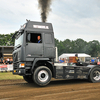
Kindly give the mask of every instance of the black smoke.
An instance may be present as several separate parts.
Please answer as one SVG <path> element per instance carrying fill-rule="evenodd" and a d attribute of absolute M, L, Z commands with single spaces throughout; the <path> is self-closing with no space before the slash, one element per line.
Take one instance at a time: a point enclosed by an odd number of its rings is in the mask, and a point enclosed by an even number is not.
<path fill-rule="evenodd" d="M 47 21 L 47 17 L 50 11 L 51 11 L 50 4 L 51 6 L 51 1 L 53 0 L 38 0 L 40 12 L 41 12 L 41 18 L 42 22 L 46 22 Z"/>

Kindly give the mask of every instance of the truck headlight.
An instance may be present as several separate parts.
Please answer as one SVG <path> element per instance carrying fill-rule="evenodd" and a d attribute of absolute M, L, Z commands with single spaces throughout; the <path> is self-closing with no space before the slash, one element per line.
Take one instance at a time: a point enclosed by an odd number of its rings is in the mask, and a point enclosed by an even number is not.
<path fill-rule="evenodd" d="M 24 62 L 23 64 L 22 62 L 19 66 L 19 68 L 24 68 L 25 66 Z"/>

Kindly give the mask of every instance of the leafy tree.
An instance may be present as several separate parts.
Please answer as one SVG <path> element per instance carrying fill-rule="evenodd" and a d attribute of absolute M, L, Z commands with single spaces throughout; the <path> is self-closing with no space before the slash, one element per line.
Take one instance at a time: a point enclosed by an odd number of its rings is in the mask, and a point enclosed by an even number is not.
<path fill-rule="evenodd" d="M 84 53 L 86 50 L 86 46 L 87 42 L 82 39 L 78 39 L 74 41 L 74 45 L 75 43 L 74 48 L 74 52 L 79 53 Z"/>
<path fill-rule="evenodd" d="M 100 52 L 100 43 L 98 41 L 94 40 L 89 42 L 88 43 L 86 52 L 92 56 L 95 56 L 93 57 L 98 56 L 99 56 Z"/>
<path fill-rule="evenodd" d="M 12 37 L 14 33 L 9 33 L 11 34 L 0 34 L 0 46 L 13 46 L 14 44 L 14 40 L 12 40 Z"/>
<path fill-rule="evenodd" d="M 55 39 L 55 46 L 59 47 L 58 48 L 58 55 L 61 55 L 63 53 L 86 53 L 92 56 L 97 57 L 95 56 L 100 56 L 100 42 L 99 42 L 95 40 L 88 42 L 84 41 L 83 39 L 79 39 L 72 41 L 68 39 L 64 40 L 65 41 L 60 41 L 57 39 Z"/>

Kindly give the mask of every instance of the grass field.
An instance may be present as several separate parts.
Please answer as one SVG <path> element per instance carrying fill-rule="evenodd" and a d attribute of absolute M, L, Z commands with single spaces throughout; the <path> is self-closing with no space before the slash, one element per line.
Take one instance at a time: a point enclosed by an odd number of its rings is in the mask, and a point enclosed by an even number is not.
<path fill-rule="evenodd" d="M 12 72 L 0 72 L 0 80 L 6 80 L 19 79 L 23 79 L 23 77 L 18 75 L 13 75 Z"/>

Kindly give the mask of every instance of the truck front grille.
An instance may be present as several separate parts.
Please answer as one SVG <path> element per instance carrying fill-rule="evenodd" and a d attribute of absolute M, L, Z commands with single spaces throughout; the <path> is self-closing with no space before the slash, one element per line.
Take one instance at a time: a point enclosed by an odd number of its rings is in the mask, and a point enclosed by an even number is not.
<path fill-rule="evenodd" d="M 13 65 L 13 69 L 18 69 L 18 65 L 19 67 L 18 63 L 14 63 Z"/>
<path fill-rule="evenodd" d="M 18 60 L 18 53 L 19 52 L 13 54 L 13 62 L 19 61 Z"/>

